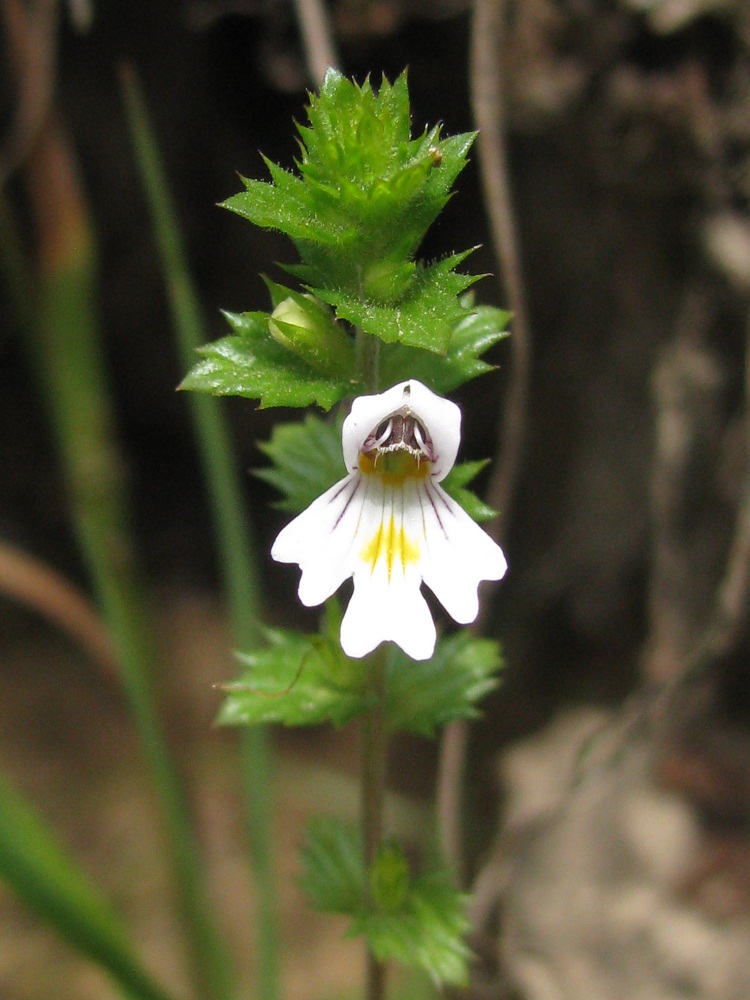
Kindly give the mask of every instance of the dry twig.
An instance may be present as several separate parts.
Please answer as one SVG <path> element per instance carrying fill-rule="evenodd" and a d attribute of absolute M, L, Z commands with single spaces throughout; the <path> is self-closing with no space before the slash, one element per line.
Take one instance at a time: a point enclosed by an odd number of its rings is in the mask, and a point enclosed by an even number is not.
<path fill-rule="evenodd" d="M 531 350 L 531 340 L 510 185 L 506 136 L 506 113 L 501 59 L 506 43 L 506 0 L 475 0 L 471 39 L 470 68 L 474 120 L 479 132 L 477 146 L 482 183 L 493 243 L 507 300 L 513 315 L 513 335 L 511 339 L 511 374 L 504 406 L 501 411 L 496 454 L 486 500 L 503 515 L 489 526 L 488 531 L 500 544 L 504 541 L 524 447 Z M 466 722 L 455 722 L 447 727 L 442 740 L 437 792 L 439 829 L 445 859 L 461 878 L 462 860 L 460 823 L 461 803 L 461 785 L 468 733 Z M 486 619 L 491 590 L 488 586 L 477 628 L 481 629 Z"/>
<path fill-rule="evenodd" d="M 31 556 L 6 543 L 0 542 L 0 594 L 37 612 L 46 619 L 55 623 L 80 643 L 109 678 L 119 683 L 116 659 L 109 635 L 96 610 L 86 597 L 61 575 Z"/>
<path fill-rule="evenodd" d="M 323 0 L 294 0 L 303 43 L 309 76 L 317 88 L 323 83 L 326 71 L 330 67 L 339 67 L 339 60 L 329 16 Z"/>
<path fill-rule="evenodd" d="M 45 122 L 51 105 L 54 86 L 56 47 L 55 43 L 56 21 L 56 0 L 36 0 L 32 10 L 26 11 L 22 0 L 2 0 L 0 6 L 5 36 L 6 56 L 13 67 L 17 81 L 18 97 L 14 114 L 0 144 L 0 185 L 4 184 L 26 158 Z"/>

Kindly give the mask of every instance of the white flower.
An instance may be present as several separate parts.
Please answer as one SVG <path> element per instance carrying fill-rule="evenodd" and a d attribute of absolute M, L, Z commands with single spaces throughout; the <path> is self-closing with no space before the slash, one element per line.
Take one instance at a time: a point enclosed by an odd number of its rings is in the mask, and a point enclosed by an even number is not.
<path fill-rule="evenodd" d="M 350 474 L 322 495 L 280 532 L 271 550 L 272 557 L 279 562 L 298 563 L 302 572 L 298 595 L 305 606 L 319 606 L 351 576 L 355 587 L 341 625 L 341 645 L 348 657 L 362 657 L 386 640 L 394 641 L 414 660 L 428 659 L 433 653 L 436 639 L 435 625 L 420 587 L 423 580 L 451 616 L 461 625 L 474 621 L 478 612 L 478 583 L 483 580 L 499 580 L 508 566 L 500 548 L 439 485 L 454 465 L 459 444 L 461 414 L 457 405 L 436 395 L 419 382 L 410 379 L 381 394 L 356 398 L 342 428 L 343 459 Z"/>

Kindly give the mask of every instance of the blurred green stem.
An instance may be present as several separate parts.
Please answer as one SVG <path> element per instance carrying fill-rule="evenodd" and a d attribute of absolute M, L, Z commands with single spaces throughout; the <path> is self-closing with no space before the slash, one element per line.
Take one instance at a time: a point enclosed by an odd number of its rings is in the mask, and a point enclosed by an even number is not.
<path fill-rule="evenodd" d="M 228 428 L 217 398 L 191 393 L 189 399 L 210 494 L 235 646 L 246 651 L 259 643 L 258 622 L 262 619 L 260 591 L 254 544 Z M 164 272 L 182 362 L 186 371 L 195 363 L 195 350 L 206 342 L 202 317 L 188 268 L 166 178 L 140 88 L 132 72 L 122 72 L 123 90 L 131 134 L 150 208 Z M 267 730 L 251 726 L 242 730 L 248 834 L 258 890 L 257 957 L 259 1000 L 275 1000 L 279 995 L 279 967 L 278 922 L 272 848 L 272 763 Z"/>
<path fill-rule="evenodd" d="M 152 626 L 144 610 L 142 589 L 133 562 L 122 466 L 114 444 L 111 410 L 95 303 L 95 251 L 74 161 L 62 128 L 52 119 L 41 137 L 27 168 L 28 191 L 38 226 L 39 284 L 37 318 L 30 331 L 35 335 L 34 348 L 67 481 L 78 536 L 99 602 L 112 633 L 129 701 L 159 796 L 172 858 L 183 918 L 188 935 L 195 991 L 201 1000 L 225 1000 L 233 996 L 228 961 L 214 925 L 201 873 L 203 866 L 191 826 L 183 790 L 158 719 L 152 682 L 157 673 Z"/>

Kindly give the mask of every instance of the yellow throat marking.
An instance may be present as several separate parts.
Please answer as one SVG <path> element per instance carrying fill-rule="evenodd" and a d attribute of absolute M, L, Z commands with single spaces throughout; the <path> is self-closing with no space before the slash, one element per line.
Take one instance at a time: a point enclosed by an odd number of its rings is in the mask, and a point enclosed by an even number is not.
<path fill-rule="evenodd" d="M 386 561 L 388 581 L 390 581 L 394 565 L 399 561 L 404 572 L 408 565 L 419 561 L 419 543 L 408 537 L 403 524 L 398 529 L 392 514 L 388 523 L 382 522 L 374 535 L 365 545 L 360 554 L 361 559 L 370 566 L 372 573 L 381 559 Z"/>
<path fill-rule="evenodd" d="M 390 453 L 374 454 L 359 454 L 359 470 L 366 475 L 377 475 L 385 485 L 399 486 L 407 479 L 421 479 L 428 475 L 430 470 L 430 462 L 425 459 L 419 459 L 414 455 L 406 451 L 395 451 Z"/>

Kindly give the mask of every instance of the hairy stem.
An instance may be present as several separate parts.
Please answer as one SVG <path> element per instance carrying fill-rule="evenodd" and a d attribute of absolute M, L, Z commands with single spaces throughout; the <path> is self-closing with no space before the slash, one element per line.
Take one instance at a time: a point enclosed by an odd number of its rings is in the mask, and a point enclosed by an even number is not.
<path fill-rule="evenodd" d="M 361 814 L 366 884 L 364 888 L 366 898 L 372 904 L 370 874 L 382 839 L 383 809 L 386 782 L 388 742 L 386 723 L 386 671 L 385 652 L 382 645 L 366 658 L 367 680 L 371 704 L 362 719 L 361 764 Z M 363 384 L 368 392 L 377 392 L 379 385 L 379 340 L 357 329 L 356 334 L 357 358 Z M 366 1000 L 381 1000 L 385 995 L 385 965 L 379 963 L 368 947 L 366 963 Z"/>
<path fill-rule="evenodd" d="M 376 393 L 379 388 L 380 339 L 365 333 L 359 327 L 356 331 L 356 350 L 358 365 L 363 384 L 367 392 Z"/>
<path fill-rule="evenodd" d="M 369 899 L 371 893 L 369 876 L 378 852 L 382 836 L 383 810 L 387 772 L 388 737 L 386 723 L 385 655 L 381 646 L 367 659 L 368 681 L 371 703 L 362 720 L 362 752 L 361 775 L 362 821 L 366 884 L 365 893 Z M 368 949 L 366 975 L 366 1000 L 381 1000 L 385 995 L 385 968 Z"/>

